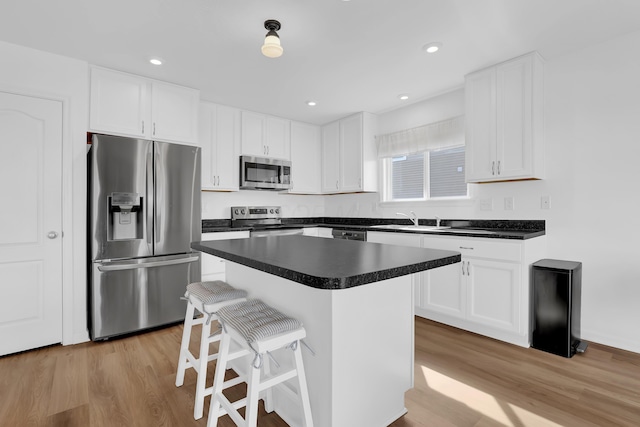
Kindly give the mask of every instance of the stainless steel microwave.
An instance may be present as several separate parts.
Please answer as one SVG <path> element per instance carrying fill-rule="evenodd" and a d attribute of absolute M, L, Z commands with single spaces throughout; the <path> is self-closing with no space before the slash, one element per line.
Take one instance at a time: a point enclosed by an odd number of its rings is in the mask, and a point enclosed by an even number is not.
<path fill-rule="evenodd" d="M 286 160 L 248 156 L 240 156 L 240 189 L 269 190 L 276 190 L 281 191 L 291 188 L 291 162 Z"/>

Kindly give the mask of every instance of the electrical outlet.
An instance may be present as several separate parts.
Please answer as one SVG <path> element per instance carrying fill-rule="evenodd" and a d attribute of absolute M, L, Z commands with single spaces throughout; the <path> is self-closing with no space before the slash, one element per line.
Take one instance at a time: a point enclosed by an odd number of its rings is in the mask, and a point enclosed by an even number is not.
<path fill-rule="evenodd" d="M 541 196 L 541 209 L 550 209 L 550 200 L 549 196 Z"/>
<path fill-rule="evenodd" d="M 480 210 L 485 211 L 492 211 L 493 209 L 493 202 L 492 198 L 487 198 L 489 199 L 481 199 L 480 202 Z"/>
<path fill-rule="evenodd" d="M 504 198 L 504 209 L 507 210 L 514 210 L 514 198 L 511 196 Z"/>

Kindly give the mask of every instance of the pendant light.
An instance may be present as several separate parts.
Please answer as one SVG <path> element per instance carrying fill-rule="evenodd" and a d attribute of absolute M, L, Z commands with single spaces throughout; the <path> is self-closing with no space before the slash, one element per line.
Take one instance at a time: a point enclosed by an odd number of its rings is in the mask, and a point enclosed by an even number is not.
<path fill-rule="evenodd" d="M 276 58 L 281 56 L 283 52 L 283 48 L 281 46 L 279 37 L 276 31 L 280 30 L 281 24 L 276 20 L 266 20 L 264 25 L 268 32 L 265 37 L 264 43 L 261 48 L 262 54 L 267 57 L 272 58 Z"/>

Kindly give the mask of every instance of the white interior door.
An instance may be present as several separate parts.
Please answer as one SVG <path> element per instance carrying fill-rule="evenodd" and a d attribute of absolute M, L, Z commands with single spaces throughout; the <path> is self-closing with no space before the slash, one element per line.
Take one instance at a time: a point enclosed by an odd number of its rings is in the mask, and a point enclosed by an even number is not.
<path fill-rule="evenodd" d="M 62 102 L 0 92 L 0 198 L 2 202 L 0 212 L 0 355 L 7 354 L 61 342 L 62 338 L 62 201 L 61 175 L 62 143 Z"/>

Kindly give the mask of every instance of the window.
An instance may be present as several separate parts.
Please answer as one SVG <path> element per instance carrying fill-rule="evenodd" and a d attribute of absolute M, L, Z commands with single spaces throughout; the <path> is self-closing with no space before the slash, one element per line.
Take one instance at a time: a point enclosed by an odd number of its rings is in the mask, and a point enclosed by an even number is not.
<path fill-rule="evenodd" d="M 465 177 L 465 151 L 464 146 L 448 148 L 392 157 L 384 159 L 384 181 L 386 190 L 383 194 L 384 201 L 413 201 L 434 199 L 467 197 L 468 193 Z"/>

